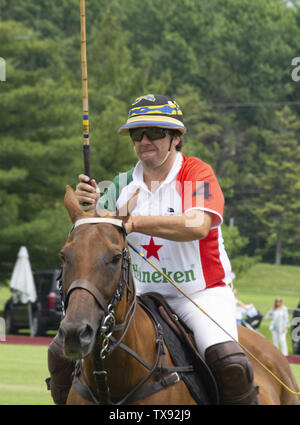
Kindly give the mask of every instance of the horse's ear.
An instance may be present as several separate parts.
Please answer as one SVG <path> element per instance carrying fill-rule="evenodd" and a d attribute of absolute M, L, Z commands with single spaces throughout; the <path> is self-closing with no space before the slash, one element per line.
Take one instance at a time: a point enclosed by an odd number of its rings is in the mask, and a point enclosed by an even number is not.
<path fill-rule="evenodd" d="M 122 220 L 126 223 L 128 220 L 131 214 L 131 213 L 135 208 L 137 204 L 137 202 L 139 191 L 141 189 L 137 189 L 133 196 L 128 200 L 126 204 L 125 204 L 117 211 L 116 212 L 116 217 Z"/>
<path fill-rule="evenodd" d="M 114 212 L 104 209 L 97 208 L 96 210 L 95 217 L 110 218 L 116 218 L 116 212 Z"/>
<path fill-rule="evenodd" d="M 64 204 L 68 212 L 70 218 L 72 222 L 73 223 L 81 217 L 86 215 L 86 213 L 85 212 L 81 210 L 80 205 L 73 189 L 68 185 L 66 187 L 66 191 L 64 199 Z"/>

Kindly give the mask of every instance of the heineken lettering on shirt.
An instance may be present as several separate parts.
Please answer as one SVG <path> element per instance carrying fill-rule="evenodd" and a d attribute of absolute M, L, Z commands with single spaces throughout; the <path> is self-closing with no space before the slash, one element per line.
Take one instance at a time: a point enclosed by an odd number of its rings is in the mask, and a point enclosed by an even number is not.
<path fill-rule="evenodd" d="M 169 283 L 165 276 L 157 271 L 152 272 L 141 270 L 137 264 L 132 264 L 133 273 L 135 279 L 142 283 Z M 166 275 L 173 281 L 178 284 L 180 283 L 194 281 L 196 280 L 194 273 L 192 269 L 184 271 L 179 270 L 177 271 L 169 271 L 164 267 L 162 267 L 162 272 Z"/>

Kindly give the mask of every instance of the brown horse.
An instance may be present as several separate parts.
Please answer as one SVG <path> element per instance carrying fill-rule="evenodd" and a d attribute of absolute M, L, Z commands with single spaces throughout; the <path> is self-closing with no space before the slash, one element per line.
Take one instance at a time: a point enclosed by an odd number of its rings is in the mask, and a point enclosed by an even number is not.
<path fill-rule="evenodd" d="M 66 316 L 61 323 L 59 331 L 64 343 L 64 351 L 66 356 L 72 359 L 81 359 L 76 370 L 75 379 L 67 400 L 67 404 L 95 404 L 101 396 L 101 403 L 106 404 L 113 400 L 126 404 L 169 404 L 178 405 L 197 404 L 182 380 L 167 386 L 162 385 L 157 392 L 152 391 L 158 381 L 162 361 L 170 378 L 173 364 L 169 353 L 163 342 L 160 354 L 158 352 L 158 338 L 153 322 L 145 311 L 135 301 L 135 290 L 127 259 L 127 245 L 121 222 L 115 218 L 113 222 L 100 222 L 99 218 L 92 224 L 89 214 L 82 212 L 72 189 L 67 187 L 65 202 L 71 221 L 75 224 L 61 253 L 63 264 L 63 292 L 65 299 Z M 239 341 L 288 386 L 295 391 L 299 391 L 286 358 L 267 340 L 256 333 L 244 328 L 239 328 Z M 259 404 L 300 404 L 298 396 L 290 393 L 265 370 L 250 358 L 254 371 L 255 385 L 259 386 Z M 149 388 L 148 392 L 142 392 L 145 387 Z M 87 221 L 78 221 L 87 218 Z"/>

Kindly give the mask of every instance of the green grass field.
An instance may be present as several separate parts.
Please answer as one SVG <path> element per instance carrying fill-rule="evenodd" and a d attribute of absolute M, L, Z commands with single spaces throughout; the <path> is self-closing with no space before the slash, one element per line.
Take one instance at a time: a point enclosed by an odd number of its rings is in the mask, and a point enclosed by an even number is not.
<path fill-rule="evenodd" d="M 296 308 L 300 300 L 300 267 L 292 266 L 278 266 L 267 264 L 256 264 L 246 273 L 239 279 L 234 280 L 234 286 L 239 292 L 239 299 L 246 304 L 254 304 L 261 312 L 264 316 L 273 307 L 275 296 L 281 296 L 284 304 L 291 310 Z M 270 322 L 264 318 L 258 330 L 268 339 L 272 341 L 271 333 L 269 329 Z M 292 343 L 290 333 L 287 334 L 287 341 L 289 350 L 289 354 L 292 354 Z"/>
<path fill-rule="evenodd" d="M 49 376 L 47 365 L 47 346 L 11 345 L 0 343 L 0 405 L 40 405 L 53 404 L 49 391 L 46 390 L 45 378 Z"/>
<path fill-rule="evenodd" d="M 48 376 L 47 363 L 47 346 L 39 346 L 9 345 L 0 342 L 0 405 L 26 405 L 53 404 L 49 393 L 43 380 Z M 275 296 L 280 295 L 283 299 L 286 306 L 291 309 L 295 308 L 300 300 L 300 267 L 284 266 L 274 266 L 266 264 L 257 264 L 240 278 L 234 281 L 235 286 L 239 291 L 239 297 L 245 304 L 252 303 L 264 314 L 272 307 Z M 10 290 L 6 287 L 0 286 L 0 317 L 6 300 L 10 297 Z M 271 340 L 268 321 L 263 319 L 259 331 Z M 300 365 L 291 364 L 291 368 L 300 387 Z M 289 347 L 289 354 L 291 354 L 291 340 L 289 335 L 288 339 Z"/>
<path fill-rule="evenodd" d="M 256 264 L 246 273 L 240 278 L 234 281 L 234 285 L 239 291 L 239 296 L 244 303 L 254 303 L 259 310 L 264 314 L 270 309 L 272 308 L 275 296 L 279 295 L 283 298 L 284 304 L 291 308 L 295 308 L 300 300 L 300 267 L 292 266 L 278 266 L 267 264 Z"/>
<path fill-rule="evenodd" d="M 48 375 L 47 364 L 47 346 L 7 345 L 2 343 L 0 347 L 0 405 L 51 405 L 53 404 L 49 391 L 46 390 L 45 379 Z M 300 388 L 300 365 L 296 365 L 292 364 L 291 367 Z"/>
<path fill-rule="evenodd" d="M 300 390 L 300 365 L 298 364 L 292 364 L 290 365 L 293 373 L 296 379 L 297 383 L 299 387 Z"/>

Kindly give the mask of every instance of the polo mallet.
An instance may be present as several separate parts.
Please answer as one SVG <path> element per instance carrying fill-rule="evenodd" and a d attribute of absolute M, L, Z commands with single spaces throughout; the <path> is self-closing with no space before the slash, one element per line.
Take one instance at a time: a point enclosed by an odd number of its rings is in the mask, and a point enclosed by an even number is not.
<path fill-rule="evenodd" d="M 81 53 L 82 75 L 82 91 L 83 113 L 83 145 L 84 167 L 84 174 L 90 178 L 90 153 L 89 130 L 89 123 L 88 100 L 88 80 L 87 63 L 86 40 L 86 21 L 85 4 L 85 0 L 80 0 L 81 24 Z M 83 203 L 82 207 L 85 211 L 91 205 L 88 203 Z M 90 181 L 89 179 L 89 184 L 91 184 Z"/>
<path fill-rule="evenodd" d="M 83 93 L 82 97 L 83 107 L 83 144 L 84 166 L 84 174 L 90 177 L 90 154 L 89 131 L 89 123 L 88 100 L 88 80 L 87 65 L 86 42 L 86 25 L 85 4 L 85 0 L 80 0 L 81 22 L 81 53 L 82 75 L 82 91 Z"/>

